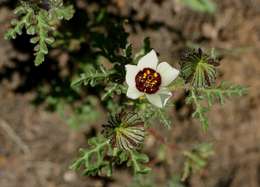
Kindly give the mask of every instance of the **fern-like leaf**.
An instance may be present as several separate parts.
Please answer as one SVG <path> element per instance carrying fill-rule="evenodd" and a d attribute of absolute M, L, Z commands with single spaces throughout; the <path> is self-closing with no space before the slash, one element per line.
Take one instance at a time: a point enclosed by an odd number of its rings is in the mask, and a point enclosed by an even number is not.
<path fill-rule="evenodd" d="M 109 167 L 109 162 L 105 160 L 106 152 L 106 150 L 109 144 L 109 141 L 106 139 L 100 136 L 101 137 L 95 137 L 90 139 L 89 142 L 90 148 L 88 149 L 82 149 L 80 150 L 81 154 L 81 157 L 72 164 L 70 168 L 76 170 L 80 169 L 82 165 L 84 168 L 83 174 L 88 176 L 92 176 L 96 175 L 101 174 L 101 170 L 105 167 Z"/>
<path fill-rule="evenodd" d="M 203 98 L 201 96 L 197 95 L 195 90 L 191 90 L 189 97 L 187 97 L 186 102 L 187 100 L 187 104 L 193 104 L 195 108 L 195 110 L 192 115 L 192 117 L 199 119 L 200 123 L 201 122 L 203 130 L 206 131 L 208 128 L 209 123 L 206 114 L 208 112 L 208 108 L 204 107 L 200 102 Z"/>
<path fill-rule="evenodd" d="M 225 104 L 224 103 L 227 98 L 230 98 L 236 96 L 241 96 L 247 93 L 247 88 L 243 86 L 238 85 L 234 85 L 226 82 L 222 82 L 219 86 L 217 86 L 209 88 L 199 88 L 198 90 L 202 95 L 208 103 L 209 107 L 211 107 L 215 101 L 219 101 L 221 104 Z"/>
<path fill-rule="evenodd" d="M 86 72 L 86 73 L 81 74 L 80 77 L 73 81 L 72 81 L 71 85 L 72 87 L 76 87 L 82 85 L 86 86 L 89 85 L 92 87 L 93 87 L 99 83 L 103 81 L 109 80 L 107 79 L 115 72 L 112 70 L 106 70 L 103 66 L 99 66 L 99 68 L 98 70 L 96 69 L 92 66 L 88 66 Z"/>
<path fill-rule="evenodd" d="M 14 27 L 10 29 L 6 32 L 5 37 L 5 39 L 11 40 L 9 39 L 14 39 L 18 36 L 16 35 L 21 35 L 22 33 L 23 28 L 32 28 L 31 25 L 32 19 L 34 15 L 34 11 L 31 7 L 25 6 L 18 6 L 14 11 L 15 14 L 21 17 L 19 18 L 21 19 L 14 19 L 11 21 L 11 25 Z M 28 32 L 28 34 L 33 34 L 35 33 Z"/>
<path fill-rule="evenodd" d="M 132 166 L 134 170 L 134 173 L 137 174 L 144 174 L 148 173 L 151 169 L 143 164 L 147 163 L 149 161 L 149 157 L 148 159 L 147 155 L 140 153 L 136 151 L 130 151 L 130 158 L 127 164 L 128 166 Z"/>
<path fill-rule="evenodd" d="M 40 65 L 44 61 L 45 57 L 48 53 L 48 45 L 52 45 L 55 40 L 53 36 L 53 31 L 57 28 L 59 21 L 64 19 L 67 20 L 71 19 L 74 13 L 73 6 L 69 5 L 67 6 L 63 5 L 63 1 L 50 0 L 47 4 L 47 8 L 43 7 L 36 2 L 25 1 L 21 1 L 21 4 L 16 8 L 14 12 L 18 17 L 12 21 L 13 28 L 6 32 L 5 37 L 7 39 L 16 39 L 17 35 L 21 35 L 24 27 L 28 35 L 32 35 L 30 42 L 36 45 L 34 49 L 35 53 L 35 62 L 34 60 L 36 66 Z"/>

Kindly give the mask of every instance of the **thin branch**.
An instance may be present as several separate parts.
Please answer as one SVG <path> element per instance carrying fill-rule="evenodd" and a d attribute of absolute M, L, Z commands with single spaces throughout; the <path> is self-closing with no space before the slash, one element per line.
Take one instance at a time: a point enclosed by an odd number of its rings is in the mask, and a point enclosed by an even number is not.
<path fill-rule="evenodd" d="M 16 133 L 12 128 L 5 120 L 1 119 L 0 120 L 0 128 L 2 128 L 14 143 L 18 145 L 18 146 L 21 150 L 22 151 L 26 154 L 30 154 L 30 152 L 31 152 L 29 148 Z"/>

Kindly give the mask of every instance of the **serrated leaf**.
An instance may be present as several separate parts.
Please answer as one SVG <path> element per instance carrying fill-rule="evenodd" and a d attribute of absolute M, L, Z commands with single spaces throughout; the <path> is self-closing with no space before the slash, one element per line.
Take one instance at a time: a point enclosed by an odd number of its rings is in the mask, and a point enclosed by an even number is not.
<path fill-rule="evenodd" d="M 145 163 L 149 162 L 149 159 L 147 155 L 140 153 L 136 151 L 130 151 L 130 159 L 127 164 L 129 165 L 127 166 L 132 166 L 134 170 L 134 173 L 137 174 L 145 174 L 149 173 L 151 169 L 149 167 L 145 166 Z"/>
<path fill-rule="evenodd" d="M 36 53 L 36 57 L 34 62 L 36 66 L 40 66 L 38 65 L 42 64 L 42 62 L 43 62 L 45 58 L 43 53 L 38 53 L 40 52 Z"/>
<path fill-rule="evenodd" d="M 32 38 L 31 37 L 30 41 L 32 44 L 36 44 L 39 40 L 39 37 L 37 36 Z"/>
<path fill-rule="evenodd" d="M 203 129 L 205 132 L 208 128 L 208 124 L 209 126 L 208 120 L 206 114 L 208 112 L 208 108 L 205 107 L 201 105 L 200 100 L 202 100 L 201 96 L 196 94 L 196 92 L 195 90 L 191 90 L 191 92 L 189 96 L 186 99 L 187 104 L 193 104 L 193 105 L 195 108 L 194 113 L 193 111 L 192 117 L 199 119 L 199 120 L 201 123 Z"/>
<path fill-rule="evenodd" d="M 223 104 L 225 103 L 225 99 L 235 96 L 241 96 L 246 94 L 247 92 L 247 88 L 239 85 L 233 85 L 229 83 L 225 82 L 222 82 L 220 85 L 207 88 L 201 88 L 197 89 L 201 94 L 202 96 L 200 97 L 204 98 L 204 96 L 207 100 L 208 104 L 209 107 L 213 105 L 213 103 L 217 101 L 221 104 Z"/>
<path fill-rule="evenodd" d="M 114 72 L 114 70 L 107 70 L 103 68 L 100 66 L 98 70 L 93 67 L 91 65 L 86 68 L 86 73 L 81 74 L 80 77 L 72 81 L 71 86 L 74 87 L 82 85 L 86 86 L 89 85 L 92 87 L 94 87 L 98 82 L 102 81 L 106 81 Z"/>
<path fill-rule="evenodd" d="M 64 19 L 68 20 L 71 19 L 74 13 L 73 5 L 65 6 L 63 5 L 62 1 L 53 1 L 49 2 L 51 5 L 51 10 L 48 10 L 41 7 L 38 7 L 31 2 L 21 1 L 21 5 L 18 6 L 13 12 L 18 15 L 19 19 L 12 21 L 13 28 L 10 29 L 5 35 L 5 39 L 15 39 L 17 35 L 21 35 L 24 27 L 25 27 L 27 35 L 36 35 L 30 41 L 31 43 L 36 44 L 35 48 L 35 65 L 40 65 L 44 60 L 44 56 L 48 54 L 48 45 L 50 45 L 54 42 L 54 38 L 50 36 L 57 25 L 57 21 Z M 57 15 L 56 17 L 51 15 Z"/>
<path fill-rule="evenodd" d="M 86 175 L 91 176 L 99 174 L 102 170 L 103 168 L 108 167 L 109 167 L 109 162 L 105 160 L 105 156 L 106 154 L 105 150 L 108 145 L 109 145 L 107 140 L 100 136 L 99 137 L 95 137 L 90 139 L 88 142 L 90 146 L 90 148 L 88 149 L 83 150 L 83 149 L 80 150 L 81 154 L 81 157 L 74 162 L 70 167 L 71 169 L 78 170 L 82 167 L 84 167 L 83 174 Z"/>
<path fill-rule="evenodd" d="M 54 43 L 55 39 L 53 37 L 49 37 L 45 39 L 45 42 L 50 45 Z"/>
<path fill-rule="evenodd" d="M 53 20 L 54 19 L 56 18 L 60 20 L 66 19 L 64 20 L 70 20 L 73 16 L 75 12 L 75 11 L 72 5 L 70 5 L 68 6 L 61 7 L 55 8 L 53 9 L 51 15 Z"/>
<path fill-rule="evenodd" d="M 34 35 L 36 33 L 36 29 L 35 26 L 29 26 L 26 31 L 28 35 Z"/>

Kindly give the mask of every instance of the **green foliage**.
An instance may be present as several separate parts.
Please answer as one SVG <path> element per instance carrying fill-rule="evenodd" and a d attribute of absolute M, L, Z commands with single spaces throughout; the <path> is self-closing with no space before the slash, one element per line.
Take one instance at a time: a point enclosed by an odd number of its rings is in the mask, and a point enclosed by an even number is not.
<path fill-rule="evenodd" d="M 134 170 L 134 173 L 137 174 L 144 174 L 148 173 L 151 169 L 143 164 L 147 163 L 149 160 L 149 159 L 147 155 L 140 153 L 136 151 L 132 151 L 131 149 L 130 154 L 130 158 L 132 158 L 128 161 L 127 165 L 130 166 L 132 166 Z"/>
<path fill-rule="evenodd" d="M 147 163 L 150 159 L 146 155 L 133 150 L 125 151 L 111 146 L 111 142 L 102 136 L 98 136 L 90 139 L 89 142 L 90 148 L 86 149 L 81 149 L 80 152 L 81 156 L 72 164 L 70 168 L 74 170 L 80 170 L 83 166 L 83 175 L 92 176 L 97 175 L 101 175 L 112 176 L 112 167 L 115 165 L 120 165 L 126 162 L 128 167 L 132 167 L 135 174 L 142 174 L 147 173 L 151 170 L 143 164 Z"/>
<path fill-rule="evenodd" d="M 188 6 L 194 10 L 196 11 L 210 13 L 214 13 L 216 10 L 216 4 L 211 0 L 180 0 L 180 3 L 184 3 L 183 4 Z"/>
<path fill-rule="evenodd" d="M 201 170 L 206 167 L 206 166 L 208 162 L 208 158 L 213 155 L 214 155 L 213 147 L 212 144 L 207 143 L 203 143 L 203 144 L 198 145 L 190 151 L 184 151 L 183 154 L 184 155 L 186 159 L 184 165 L 184 169 L 182 177 L 182 181 L 186 180 L 191 174 Z"/>
<path fill-rule="evenodd" d="M 108 166 L 107 175 L 110 176 L 111 167 L 110 166 L 109 162 L 105 160 L 106 153 L 106 149 L 109 148 L 109 141 L 100 136 L 101 137 L 95 137 L 89 140 L 89 142 L 90 148 L 86 150 L 82 149 L 80 150 L 81 156 L 78 160 L 75 161 L 71 167 L 72 169 L 77 170 L 78 170 L 83 164 L 84 168 L 83 174 L 85 175 L 92 176 L 99 174 L 101 174 L 102 169 L 107 168 Z"/>
<path fill-rule="evenodd" d="M 47 10 L 30 2 L 22 1 L 20 5 L 16 8 L 14 12 L 19 18 L 12 21 L 13 28 L 6 32 L 5 39 L 16 39 L 17 35 L 21 35 L 24 28 L 25 28 L 27 34 L 32 36 L 30 42 L 35 45 L 35 62 L 34 60 L 36 66 L 41 65 L 45 57 L 48 53 L 48 45 L 52 45 L 55 40 L 52 35 L 54 31 L 57 27 L 60 21 L 64 19 L 67 20 L 71 19 L 74 13 L 74 9 L 71 5 L 67 6 L 63 5 L 62 1 L 49 0 L 50 8 Z"/>
<path fill-rule="evenodd" d="M 135 109 L 134 111 L 137 113 L 144 122 L 145 124 L 145 126 L 151 126 L 149 125 L 156 123 L 154 122 L 158 122 L 165 126 L 168 129 L 170 129 L 172 125 L 172 122 L 168 115 L 169 110 L 170 108 L 170 104 L 169 104 L 164 108 L 159 108 L 149 103 L 142 98 L 139 101 L 139 103 L 134 103 L 136 104 Z M 131 102 L 130 105 L 132 104 Z"/>
<path fill-rule="evenodd" d="M 107 70 L 102 66 L 100 64 L 99 69 L 100 70 L 95 69 L 93 66 L 89 65 L 86 69 L 86 73 L 82 73 L 79 78 L 73 81 L 72 81 L 71 85 L 72 87 L 76 87 L 82 85 L 86 86 L 89 85 L 92 87 L 94 87 L 101 82 L 106 82 L 108 81 L 110 76 L 114 73 L 114 70 Z"/>
<path fill-rule="evenodd" d="M 193 90 L 191 90 L 191 92 L 190 96 L 186 99 L 188 105 L 189 104 L 194 104 L 195 108 L 195 110 L 192 115 L 194 118 L 198 118 L 201 123 L 202 127 L 205 131 L 208 129 L 208 123 L 209 125 L 208 120 L 206 114 L 207 111 L 208 113 L 208 108 L 203 106 L 200 102 L 203 98 L 200 96 L 195 94 L 197 93 Z"/>
<path fill-rule="evenodd" d="M 244 87 L 239 85 L 233 85 L 229 83 L 223 81 L 220 85 L 207 88 L 191 88 L 190 90 L 190 94 L 186 99 L 187 103 L 189 104 L 193 104 L 195 108 L 195 110 L 193 114 L 193 117 L 198 118 L 201 123 L 204 130 L 208 130 L 208 120 L 206 114 L 210 109 L 212 107 L 213 103 L 217 101 L 221 103 L 222 104 L 224 104 L 225 99 L 236 96 L 241 96 L 247 93 L 247 88 Z M 207 106 L 203 105 L 202 101 L 206 101 L 208 103 Z"/>
<path fill-rule="evenodd" d="M 220 85 L 209 88 L 200 88 L 199 87 L 198 92 L 200 92 L 203 98 L 204 99 L 208 102 L 208 106 L 211 107 L 214 103 L 216 101 L 221 102 L 219 103 L 224 104 L 225 100 L 232 97 L 237 96 L 242 96 L 246 94 L 247 92 L 247 88 L 243 86 L 239 85 L 234 85 L 226 82 L 222 82 Z"/>

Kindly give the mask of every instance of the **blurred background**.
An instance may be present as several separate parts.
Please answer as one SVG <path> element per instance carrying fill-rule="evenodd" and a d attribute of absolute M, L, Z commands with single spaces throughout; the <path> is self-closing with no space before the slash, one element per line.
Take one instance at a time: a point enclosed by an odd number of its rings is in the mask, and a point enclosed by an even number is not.
<path fill-rule="evenodd" d="M 85 54 L 86 44 L 74 42 L 74 51 L 59 49 L 51 50 L 50 54 L 43 65 L 35 67 L 33 63 L 33 49 L 26 35 L 19 36 L 16 40 L 8 41 L 3 39 L 4 34 L 10 26 L 10 21 L 14 16 L 12 11 L 18 1 L 2 0 L 0 4 L 0 187 L 132 187 L 137 186 L 158 187 L 260 187 L 260 37 L 260 0 L 213 0 L 213 7 L 193 7 L 185 0 L 136 0 L 132 1 L 122 0 L 93 1 L 75 0 L 74 4 L 78 11 L 71 22 L 76 24 L 75 33 L 85 33 L 79 29 L 85 26 L 93 10 L 106 9 L 111 17 L 127 19 L 126 29 L 130 34 L 129 40 L 136 52 L 141 46 L 143 39 L 148 36 L 151 41 L 151 46 L 159 52 L 161 61 L 174 63 L 178 61 L 180 51 L 186 47 L 201 47 L 205 49 L 215 48 L 218 53 L 223 57 L 220 68 L 219 79 L 248 86 L 249 90 L 248 95 L 227 102 L 222 106 L 216 105 L 209 114 L 210 125 L 208 133 L 203 133 L 199 123 L 190 117 L 192 107 L 184 105 L 184 93 L 175 93 L 176 106 L 171 115 L 173 123 L 172 130 L 164 130 L 158 125 L 146 139 L 145 152 L 149 154 L 151 160 L 149 164 L 152 168 L 152 173 L 142 178 L 140 183 L 134 181 L 131 172 L 122 167 L 117 169 L 112 178 L 98 177 L 84 177 L 70 170 L 69 166 L 76 157 L 80 147 L 86 147 L 87 138 L 100 131 L 101 124 L 105 122 L 107 116 L 95 98 L 88 101 L 97 108 L 97 112 L 90 116 L 84 115 L 91 109 L 87 108 L 81 109 L 78 115 L 70 115 L 74 112 L 68 103 L 64 104 L 59 98 L 73 95 L 72 91 L 68 90 L 73 76 L 71 70 L 75 68 L 73 63 L 73 56 Z M 193 175 L 183 184 L 175 182 L 183 163 L 182 151 L 202 142 L 213 142 L 215 154 L 210 159 L 206 167 L 201 171 Z M 79 128 L 75 128 L 79 123 L 84 124 Z M 77 105 L 76 100 L 73 105 Z"/>

